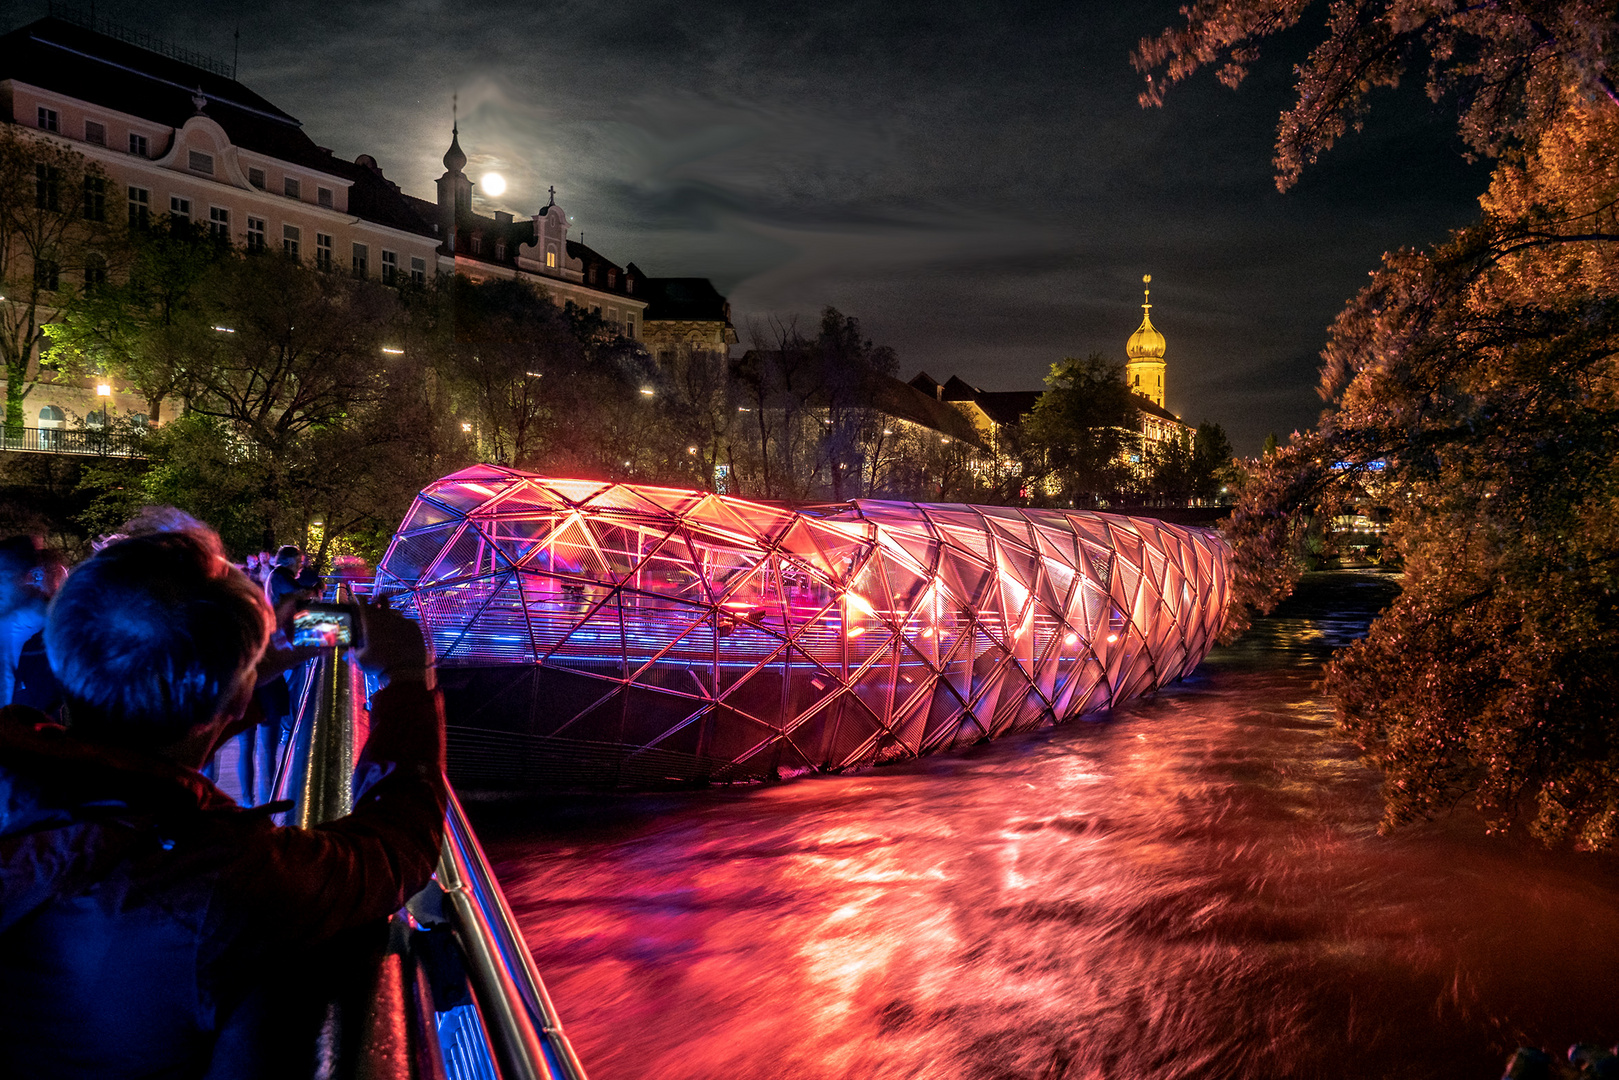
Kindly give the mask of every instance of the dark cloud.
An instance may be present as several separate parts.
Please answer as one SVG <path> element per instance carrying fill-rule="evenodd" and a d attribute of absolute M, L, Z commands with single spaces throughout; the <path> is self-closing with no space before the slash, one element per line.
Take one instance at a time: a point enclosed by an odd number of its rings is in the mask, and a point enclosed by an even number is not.
<path fill-rule="evenodd" d="M 1060 356 L 1102 351 L 1118 356 L 1139 319 L 1140 275 L 1154 275 L 1154 321 L 1169 339 L 1169 405 L 1189 418 L 1222 421 L 1241 450 L 1314 421 L 1316 359 L 1329 322 L 1387 248 L 1428 243 L 1471 216 L 1485 173 L 1461 163 L 1450 125 L 1416 93 L 1404 91 L 1285 197 L 1275 192 L 1269 168 L 1276 112 L 1288 102 L 1289 63 L 1306 43 L 1297 34 L 1236 94 L 1201 79 L 1176 90 L 1165 110 L 1140 110 L 1128 49 L 1176 17 L 1170 3 L 723 3 L 718 0 L 458 4 L 305 2 L 253 5 L 184 0 L 164 4 L 102 3 L 99 13 L 225 56 L 239 19 L 242 79 L 302 119 L 315 140 L 347 157 L 371 152 L 409 192 L 429 196 L 448 137 L 450 95 L 458 92 L 470 174 L 499 170 L 511 185 L 497 205 L 524 214 L 544 204 L 551 185 L 592 246 L 654 274 L 708 275 L 731 296 L 738 317 L 812 317 L 826 303 L 858 316 L 874 339 L 896 346 L 906 375 L 918 367 L 1001 390 L 1035 386 Z M 34 4 L 0 3 L 8 26 L 41 14 Z"/>

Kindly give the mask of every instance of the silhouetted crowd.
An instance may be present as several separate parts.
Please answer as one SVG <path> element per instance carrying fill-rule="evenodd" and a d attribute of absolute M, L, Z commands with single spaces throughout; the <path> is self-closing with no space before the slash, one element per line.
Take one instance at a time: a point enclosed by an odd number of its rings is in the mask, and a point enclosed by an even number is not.
<path fill-rule="evenodd" d="M 0 1077 L 276 1077 L 313 1074 L 327 986 L 339 975 L 344 942 L 377 926 L 429 881 L 439 853 L 447 793 L 443 777 L 443 717 L 431 662 L 420 629 L 381 601 L 356 606 L 361 635 L 352 657 L 383 687 L 371 696 L 369 735 L 355 763 L 353 812 L 310 829 L 276 825 L 275 764 L 283 755 L 307 650 L 291 645 L 288 619 L 323 587 L 296 547 L 232 564 L 213 530 L 176 510 L 157 507 L 95 543 L 93 555 L 73 568 L 35 536 L 0 540 L 0 981 Z M 228 797 L 209 777 L 234 752 L 242 799 Z"/>

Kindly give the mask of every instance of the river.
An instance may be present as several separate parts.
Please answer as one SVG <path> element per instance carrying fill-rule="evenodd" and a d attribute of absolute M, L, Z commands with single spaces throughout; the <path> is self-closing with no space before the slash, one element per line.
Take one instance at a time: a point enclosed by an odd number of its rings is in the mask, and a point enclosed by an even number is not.
<path fill-rule="evenodd" d="M 1378 779 L 1337 736 L 1317 682 L 1330 649 L 1354 639 L 1395 588 L 1379 574 L 1345 571 L 1311 575 L 1297 596 L 1182 682 L 1099 718 L 886 768 L 746 789 L 482 807 L 474 815 L 531 949 L 592 1080 L 757 1080 L 784 1078 L 925 1078 L 1496 1077 L 1513 1046 L 1619 1039 L 1619 859 L 1543 851 L 1524 839 L 1488 840 L 1467 811 L 1390 837 L 1378 836 Z"/>

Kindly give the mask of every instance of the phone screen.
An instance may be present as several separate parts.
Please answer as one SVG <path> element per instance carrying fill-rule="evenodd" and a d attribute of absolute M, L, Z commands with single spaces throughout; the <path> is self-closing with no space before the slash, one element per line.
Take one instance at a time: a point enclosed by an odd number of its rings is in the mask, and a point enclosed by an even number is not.
<path fill-rule="evenodd" d="M 327 647 L 352 645 L 354 638 L 353 616 L 350 611 L 331 607 L 303 609 L 294 614 L 292 640 L 294 646 L 309 645 Z"/>

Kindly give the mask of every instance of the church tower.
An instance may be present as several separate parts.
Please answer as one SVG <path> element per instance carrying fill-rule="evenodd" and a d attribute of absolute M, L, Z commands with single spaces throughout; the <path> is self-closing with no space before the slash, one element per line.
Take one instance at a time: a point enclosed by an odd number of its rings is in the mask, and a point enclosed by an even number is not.
<path fill-rule="evenodd" d="M 443 159 L 447 171 L 437 180 L 437 187 L 441 252 L 453 256 L 456 249 L 456 229 L 460 215 L 471 213 L 473 184 L 462 171 L 469 160 L 458 144 L 458 121 L 452 125 L 452 142 Z"/>
<path fill-rule="evenodd" d="M 1139 328 L 1128 338 L 1127 349 L 1126 381 L 1131 391 L 1153 402 L 1160 407 L 1164 408 L 1165 339 L 1153 326 L 1150 319 L 1150 288 L 1144 288 L 1143 318 Z M 1150 286 L 1151 276 L 1146 274 L 1143 279 L 1144 285 Z"/>

